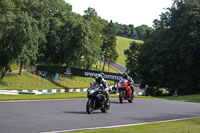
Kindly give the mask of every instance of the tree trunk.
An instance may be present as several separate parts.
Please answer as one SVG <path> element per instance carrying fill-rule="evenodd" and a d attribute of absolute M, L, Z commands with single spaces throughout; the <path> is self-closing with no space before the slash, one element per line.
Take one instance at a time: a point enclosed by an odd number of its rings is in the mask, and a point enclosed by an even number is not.
<path fill-rule="evenodd" d="M 0 80 L 1 78 L 3 81 L 3 79 L 6 74 L 5 72 L 2 72 Z"/>
<path fill-rule="evenodd" d="M 101 67 L 101 59 L 99 60 L 100 62 L 100 69 Z"/>
<path fill-rule="evenodd" d="M 109 62 L 108 69 L 108 73 L 110 69 L 110 64 Z"/>
<path fill-rule="evenodd" d="M 105 65 L 105 61 L 106 63 L 105 59 L 104 59 L 102 71 L 104 71 Z"/>
<path fill-rule="evenodd" d="M 1 78 L 3 81 L 3 77 L 4 78 L 6 74 L 9 69 L 10 68 L 6 67 L 5 68 L 2 72 L 0 80 Z"/>
<path fill-rule="evenodd" d="M 20 63 L 19 75 L 21 75 L 22 70 L 23 66 L 23 62 L 21 60 Z"/>

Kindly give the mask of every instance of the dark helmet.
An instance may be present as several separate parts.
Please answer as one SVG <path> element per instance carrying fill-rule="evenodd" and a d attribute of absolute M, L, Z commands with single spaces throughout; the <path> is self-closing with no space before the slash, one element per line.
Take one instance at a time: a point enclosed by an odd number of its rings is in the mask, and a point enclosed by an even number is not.
<path fill-rule="evenodd" d="M 97 74 L 95 78 L 97 83 L 100 83 L 102 79 L 102 75 L 101 74 Z"/>
<path fill-rule="evenodd" d="M 128 74 L 127 73 L 123 73 L 122 76 L 123 78 L 128 79 Z"/>
<path fill-rule="evenodd" d="M 103 76 L 101 77 L 104 77 L 104 73 L 103 72 L 99 73 Z"/>

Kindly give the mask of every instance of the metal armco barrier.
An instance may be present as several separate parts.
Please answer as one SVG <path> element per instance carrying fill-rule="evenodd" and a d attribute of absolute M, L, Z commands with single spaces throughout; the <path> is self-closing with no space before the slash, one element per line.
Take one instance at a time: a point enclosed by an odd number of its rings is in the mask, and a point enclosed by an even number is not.
<path fill-rule="evenodd" d="M 101 73 L 101 71 L 97 71 L 89 70 L 74 68 L 69 67 L 55 66 L 37 66 L 36 69 L 36 71 L 44 71 L 54 73 L 64 74 L 68 75 L 72 75 L 84 77 L 95 77 L 96 75 Z M 106 72 L 102 72 L 104 73 L 104 77 L 106 80 L 110 80 L 117 81 L 122 79 L 122 75 L 120 74 Z"/>

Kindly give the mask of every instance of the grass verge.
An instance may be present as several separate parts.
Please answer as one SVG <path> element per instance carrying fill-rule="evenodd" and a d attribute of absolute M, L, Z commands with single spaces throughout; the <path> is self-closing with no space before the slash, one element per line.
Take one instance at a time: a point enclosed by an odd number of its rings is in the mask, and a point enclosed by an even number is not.
<path fill-rule="evenodd" d="M 0 101 L 18 100 L 38 100 L 53 99 L 66 99 L 81 98 L 86 98 L 86 92 L 82 92 L 78 93 L 73 92 L 71 93 L 61 93 L 47 94 L 41 95 L 43 94 L 39 95 L 30 94 L 28 95 L 29 94 L 13 95 L 0 95 Z"/>
<path fill-rule="evenodd" d="M 4 101 L 17 100 L 38 100 L 53 99 L 72 99 L 83 98 L 87 98 L 87 96 L 86 92 L 73 92 L 71 93 L 61 93 L 47 94 L 41 95 L 43 94 L 39 95 L 29 94 L 13 95 L 0 95 L 0 101 Z M 118 98 L 118 95 L 112 94 L 110 94 L 110 97 L 113 98 Z"/>
<path fill-rule="evenodd" d="M 10 89 L 17 90 L 15 89 L 20 90 L 24 89 L 29 90 L 51 89 L 55 89 L 70 88 L 88 88 L 91 82 L 93 82 L 94 78 L 87 77 L 69 76 L 61 77 L 60 80 L 56 80 L 52 81 L 39 77 L 41 76 L 34 75 L 28 72 L 22 72 L 22 75 L 14 74 L 12 74 L 5 76 L 4 80 L 0 80 L 0 89 L 3 89 L 12 90 Z M 109 85 L 113 85 L 115 83 L 112 81 L 107 81 Z"/>
<path fill-rule="evenodd" d="M 167 96 L 159 97 L 160 99 L 169 100 L 181 101 L 186 102 L 191 102 L 200 103 L 200 94 L 196 94 L 194 95 L 186 95 L 175 97 L 171 97 L 173 96 L 169 97 Z"/>
<path fill-rule="evenodd" d="M 72 99 L 83 98 L 87 98 L 87 96 L 86 92 L 68 92 L 64 93 L 60 93 L 46 94 L 35 95 L 33 94 L 28 94 L 12 95 L 0 95 L 0 101 L 4 101 L 17 100 L 38 100 L 53 99 Z M 120 95 L 113 94 L 109 94 L 110 98 L 118 98 L 119 96 Z M 147 98 L 143 96 L 137 96 L 136 94 L 135 98 Z"/>
<path fill-rule="evenodd" d="M 200 129 L 200 118 L 194 118 L 192 119 L 182 120 L 170 122 L 168 122 L 154 123 L 142 125 L 132 126 L 125 127 L 115 128 L 106 129 L 92 130 L 77 132 L 75 133 L 199 133 Z"/>

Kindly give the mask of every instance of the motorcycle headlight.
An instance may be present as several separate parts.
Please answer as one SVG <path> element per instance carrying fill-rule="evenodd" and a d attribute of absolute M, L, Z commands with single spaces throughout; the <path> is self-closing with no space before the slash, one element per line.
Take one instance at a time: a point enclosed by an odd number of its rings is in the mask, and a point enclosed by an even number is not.
<path fill-rule="evenodd" d="M 89 94 L 93 94 L 94 92 L 94 90 L 90 89 L 88 91 Z"/>

